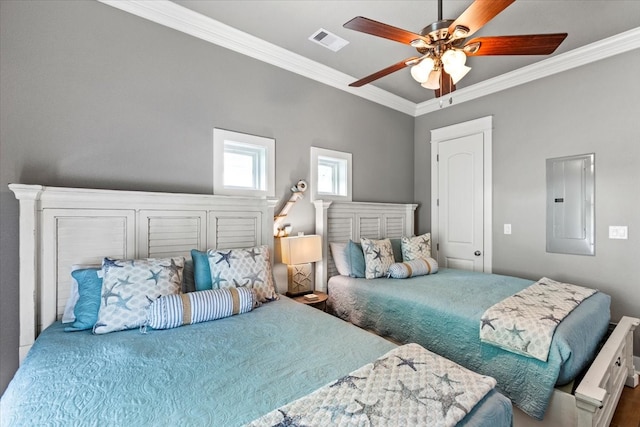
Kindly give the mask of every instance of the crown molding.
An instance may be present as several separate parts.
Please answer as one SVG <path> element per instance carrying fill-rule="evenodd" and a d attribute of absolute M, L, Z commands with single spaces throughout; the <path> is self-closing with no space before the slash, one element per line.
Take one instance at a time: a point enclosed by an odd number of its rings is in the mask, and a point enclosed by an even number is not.
<path fill-rule="evenodd" d="M 355 88 L 347 85 L 356 79 L 349 75 L 275 45 L 172 2 L 168 0 L 131 0 L 127 1 L 115 0 L 97 0 L 102 3 L 151 21 L 300 75 L 409 115 L 416 117 L 526 83 L 625 52 L 640 48 L 640 27 L 622 33 L 487 80 L 465 88 L 459 89 L 449 96 L 423 102 L 418 104 L 371 85 Z"/>

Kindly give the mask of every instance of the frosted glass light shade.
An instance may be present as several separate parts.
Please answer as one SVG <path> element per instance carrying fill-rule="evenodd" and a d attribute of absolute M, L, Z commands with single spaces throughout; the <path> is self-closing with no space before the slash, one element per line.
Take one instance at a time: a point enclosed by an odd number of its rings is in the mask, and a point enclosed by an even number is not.
<path fill-rule="evenodd" d="M 280 238 L 282 262 L 288 265 L 293 265 L 304 264 L 318 261 L 322 259 L 321 235 L 307 235 L 303 236 Z"/>
<path fill-rule="evenodd" d="M 457 70 L 465 65 L 466 61 L 466 57 L 465 53 L 461 50 L 453 49 L 449 49 L 442 54 L 441 60 L 443 64 L 445 70 L 448 74 L 452 74 Z"/>
<path fill-rule="evenodd" d="M 440 79 L 441 71 L 439 70 L 434 70 L 432 71 L 431 71 L 427 80 L 423 84 L 422 82 L 422 86 L 428 89 L 431 89 L 436 90 L 440 88 Z"/>
<path fill-rule="evenodd" d="M 429 77 L 429 73 L 433 70 L 434 62 L 432 58 L 425 58 L 420 62 L 412 67 L 411 68 L 411 74 L 414 79 L 420 83 L 426 82 Z"/>
<path fill-rule="evenodd" d="M 452 71 L 454 72 L 449 73 L 452 79 L 452 81 L 454 85 L 458 83 L 458 81 L 462 79 L 471 69 L 472 68 L 467 66 L 463 65 L 461 67 L 454 70 Z"/>

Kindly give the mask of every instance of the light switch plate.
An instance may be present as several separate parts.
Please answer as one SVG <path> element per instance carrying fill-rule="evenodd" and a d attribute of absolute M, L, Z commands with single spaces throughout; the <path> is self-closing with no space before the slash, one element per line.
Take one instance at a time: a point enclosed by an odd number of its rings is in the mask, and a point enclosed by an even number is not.
<path fill-rule="evenodd" d="M 510 235 L 512 232 L 511 228 L 511 224 L 504 224 L 504 234 L 506 235 Z"/>
<path fill-rule="evenodd" d="M 612 239 L 628 239 L 628 227 L 626 226 L 609 226 L 609 238 Z"/>

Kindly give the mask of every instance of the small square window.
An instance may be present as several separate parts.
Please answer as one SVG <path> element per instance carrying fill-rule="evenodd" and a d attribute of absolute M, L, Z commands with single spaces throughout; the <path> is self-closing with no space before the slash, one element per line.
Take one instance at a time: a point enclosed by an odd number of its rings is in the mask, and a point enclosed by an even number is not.
<path fill-rule="evenodd" d="M 338 200 L 344 200 L 351 201 L 351 163 L 352 157 L 351 153 L 346 153 L 332 150 L 328 150 L 315 147 L 311 147 L 311 199 Z"/>
<path fill-rule="evenodd" d="M 275 155 L 274 151 L 275 143 L 273 139 L 218 129 L 214 129 L 214 194 L 273 197 L 275 193 Z"/>

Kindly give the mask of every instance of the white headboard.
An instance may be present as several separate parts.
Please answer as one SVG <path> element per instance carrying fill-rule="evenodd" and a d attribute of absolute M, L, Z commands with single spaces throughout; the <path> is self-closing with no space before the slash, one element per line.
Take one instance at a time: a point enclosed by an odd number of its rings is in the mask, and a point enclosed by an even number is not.
<path fill-rule="evenodd" d="M 21 362 L 39 333 L 61 316 L 69 293 L 71 281 L 70 271 L 73 264 L 100 264 L 103 257 L 130 258 L 163 257 L 171 255 L 190 257 L 190 249 L 248 247 L 267 244 L 273 252 L 273 211 L 277 200 L 223 196 L 47 187 L 38 185 L 9 184 L 9 188 L 13 191 L 20 204 L 20 331 L 19 357 Z"/>
<path fill-rule="evenodd" d="M 414 214 L 417 204 L 378 203 L 364 202 L 334 202 L 318 200 L 314 202 L 316 211 L 316 234 L 323 235 L 323 260 L 316 263 L 316 289 L 326 292 L 328 279 L 332 276 L 337 274 L 329 249 L 329 243 L 353 241 L 359 242 L 361 237 L 376 239 L 387 238 L 395 238 L 414 235 Z"/>

